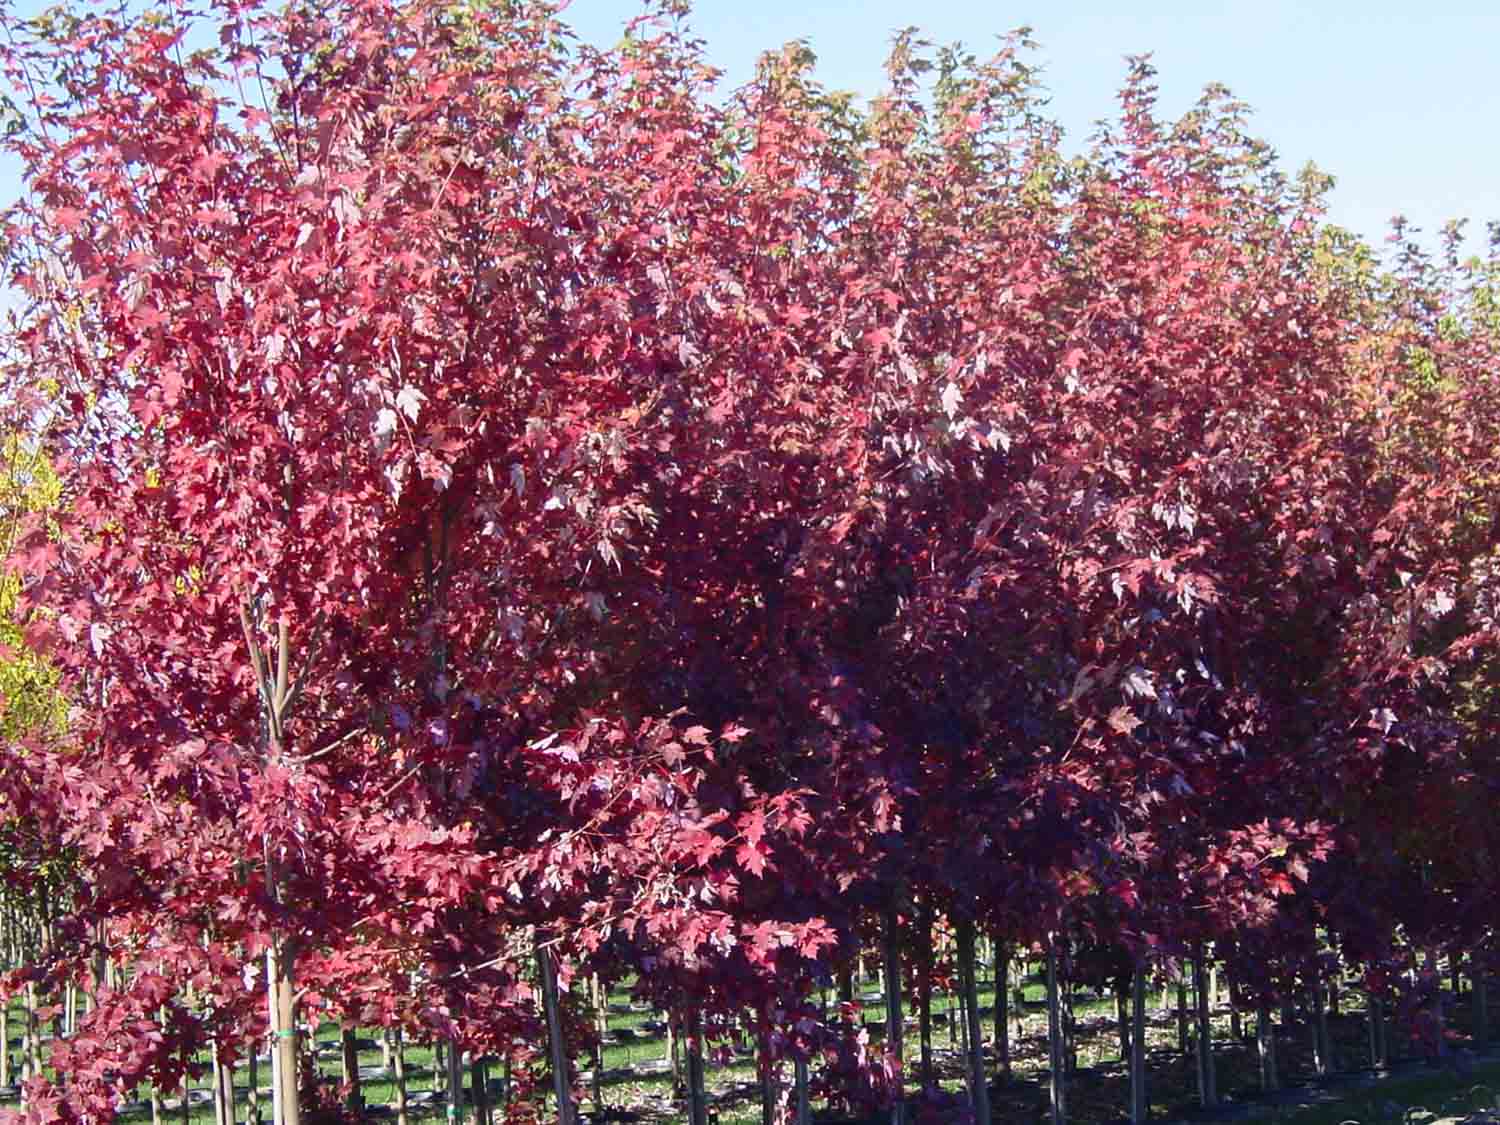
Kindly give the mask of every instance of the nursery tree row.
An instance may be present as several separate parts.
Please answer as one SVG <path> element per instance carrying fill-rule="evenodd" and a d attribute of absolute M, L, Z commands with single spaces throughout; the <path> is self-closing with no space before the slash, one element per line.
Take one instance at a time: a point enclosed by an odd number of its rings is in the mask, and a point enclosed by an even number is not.
<path fill-rule="evenodd" d="M 702 1057 L 732 1040 L 754 1046 L 774 1117 L 803 1119 L 822 1103 L 901 1116 L 920 1083 L 902 1008 L 930 994 L 934 921 L 950 930 L 968 1027 L 978 1029 L 976 952 L 1118 988 L 1136 1121 L 1147 1111 L 1142 1010 L 1149 975 L 1197 976 L 1201 1096 L 1215 1097 L 1204 974 L 1221 964 L 1243 1012 L 1267 1014 L 1354 972 L 1377 1010 L 1424 1029 L 1416 997 L 1441 963 L 1485 979 L 1500 881 L 1496 785 L 1500 251 L 1465 260 L 1457 224 L 1430 253 L 1399 222 L 1383 257 L 1323 219 L 1324 175 L 1287 175 L 1222 88 L 1174 123 L 1157 115 L 1149 62 L 1131 61 L 1115 116 L 1084 143 L 1064 143 L 1020 32 L 987 59 L 897 36 L 883 92 L 866 102 L 821 88 L 804 44 L 766 53 L 749 85 L 725 90 L 670 0 L 605 52 L 578 43 L 546 5 L 510 1 L 209 2 L 7 15 L 8 139 L 27 181 L 3 228 L 17 311 L 5 348 L 7 641 L 0 792 L 10 994 L 30 996 L 28 1028 L 68 1008 L 45 1052 L 29 1030 L 25 1121 L 102 1121 L 142 1083 L 169 1090 L 202 1048 L 227 1068 L 269 1047 L 277 1125 L 311 1114 L 307 1030 L 323 1019 L 444 1043 L 450 1066 L 489 1056 L 550 1080 L 556 1117 L 571 1123 L 597 1028 L 575 998 L 622 979 L 683 1029 L 693 1125 L 706 1121 Z M 886 1034 L 867 1036 L 847 986 L 860 950 L 884 959 Z M 981 1121 L 1006 1066 L 1002 1017 L 988 1051 L 970 1034 L 966 1102 Z M 1065 1115 L 1065 1024 L 1052 988 L 1052 1113 Z M 521 1083 L 499 1114 L 532 1121 L 543 1093 Z"/>

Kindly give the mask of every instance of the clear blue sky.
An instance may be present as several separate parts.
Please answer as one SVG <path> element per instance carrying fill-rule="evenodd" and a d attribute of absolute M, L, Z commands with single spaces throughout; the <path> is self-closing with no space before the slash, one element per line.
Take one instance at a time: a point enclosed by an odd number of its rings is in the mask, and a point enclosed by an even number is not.
<path fill-rule="evenodd" d="M 1311 159 L 1337 178 L 1331 217 L 1377 243 L 1384 237 L 1388 218 L 1399 212 L 1430 232 L 1451 217 L 1470 217 L 1471 248 L 1480 249 L 1484 223 L 1500 213 L 1500 0 L 1136 0 L 1017 0 L 1003 4 L 962 0 L 698 0 L 692 23 L 731 85 L 748 80 L 758 53 L 799 37 L 812 43 L 824 85 L 869 95 L 879 89 L 885 52 L 894 29 L 913 24 L 940 44 L 959 40 L 983 53 L 1007 30 L 1026 23 L 1035 30 L 1055 117 L 1080 141 L 1096 119 L 1113 113 L 1126 54 L 1153 52 L 1165 112 L 1174 116 L 1190 106 L 1206 82 L 1223 82 L 1255 109 L 1255 131 L 1273 144 L 1289 172 Z M 584 39 L 604 46 L 617 41 L 624 22 L 639 10 L 633 0 L 573 0 L 564 17 Z M 13 198 L 17 190 L 14 167 L 0 165 L 0 200 Z M 22 11 L 42 4 L 20 0 Z"/>
<path fill-rule="evenodd" d="M 757 54 L 792 39 L 807 38 L 819 58 L 819 76 L 827 86 L 868 94 L 879 89 L 886 50 L 893 30 L 913 24 L 938 43 L 959 41 L 984 54 L 999 34 L 1022 24 L 1034 28 L 1056 119 L 1081 141 L 1095 120 L 1113 113 L 1127 54 L 1153 53 L 1164 111 L 1174 117 L 1191 106 L 1206 83 L 1221 82 L 1253 107 L 1255 131 L 1274 146 L 1289 172 L 1311 159 L 1339 181 L 1331 198 L 1332 218 L 1379 243 L 1391 216 L 1400 213 L 1431 232 L 1453 217 L 1470 218 L 1471 249 L 1481 248 L 1485 220 L 1500 220 L 1500 0 L 1065 0 L 988 3 L 978 0 L 697 0 L 693 24 L 712 61 L 733 85 L 749 79 Z M 603 45 L 616 42 L 625 20 L 638 9 L 626 0 L 573 0 L 563 18 L 586 40 Z"/>

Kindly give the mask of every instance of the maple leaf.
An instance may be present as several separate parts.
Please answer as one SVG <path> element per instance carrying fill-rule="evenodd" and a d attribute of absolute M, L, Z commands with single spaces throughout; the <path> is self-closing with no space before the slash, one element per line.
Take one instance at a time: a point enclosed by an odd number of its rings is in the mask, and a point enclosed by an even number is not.
<path fill-rule="evenodd" d="M 736 850 L 736 860 L 740 866 L 756 877 L 762 876 L 767 868 L 767 857 L 761 849 L 747 844 L 742 844 Z"/>
<path fill-rule="evenodd" d="M 1123 706 L 1117 706 L 1110 713 L 1107 720 L 1110 728 L 1123 735 L 1130 736 L 1143 722 L 1130 709 Z"/>

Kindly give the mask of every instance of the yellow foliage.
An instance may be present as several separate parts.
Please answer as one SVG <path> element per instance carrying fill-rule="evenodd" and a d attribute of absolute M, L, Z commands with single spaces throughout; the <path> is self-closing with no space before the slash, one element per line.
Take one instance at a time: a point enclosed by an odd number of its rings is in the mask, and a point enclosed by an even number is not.
<path fill-rule="evenodd" d="M 14 617 L 20 579 L 6 571 L 0 575 L 0 739 L 10 740 L 24 732 L 60 727 L 66 715 L 65 700 L 57 689 L 57 674 L 45 659 L 26 648 L 21 627 Z M 51 510 L 59 500 L 60 482 L 44 455 L 22 437 L 12 434 L 0 447 L 6 472 L 0 478 L 0 548 L 7 557 L 13 548 L 23 515 Z"/>

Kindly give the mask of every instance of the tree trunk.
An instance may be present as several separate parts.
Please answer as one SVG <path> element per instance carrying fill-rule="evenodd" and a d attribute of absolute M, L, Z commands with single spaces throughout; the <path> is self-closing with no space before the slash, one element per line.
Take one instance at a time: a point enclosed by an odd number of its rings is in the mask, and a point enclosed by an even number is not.
<path fill-rule="evenodd" d="M 1270 1092 L 1279 1089 L 1279 1082 L 1276 1063 L 1274 1029 L 1271 1024 L 1271 1016 L 1270 1003 L 1264 998 L 1260 998 L 1257 1009 L 1256 1037 L 1261 1086 L 1263 1091 Z"/>
<path fill-rule="evenodd" d="M 1128 1066 L 1130 1078 L 1131 1102 L 1130 1119 L 1133 1125 L 1142 1125 L 1146 1120 L 1149 1108 L 1147 1097 L 1147 1078 L 1145 1066 L 1145 1031 L 1146 985 L 1144 968 L 1137 962 L 1132 976 L 1130 1049 Z"/>
<path fill-rule="evenodd" d="M 704 1076 L 701 1014 L 695 1010 L 688 1015 L 686 1053 L 689 1114 L 689 1125 L 709 1125 Z"/>
<path fill-rule="evenodd" d="M 1048 1019 L 1050 1081 L 1049 1092 L 1051 1125 L 1063 1125 L 1066 1120 L 1066 1078 L 1061 1006 L 1058 984 L 1056 938 L 1054 934 L 1049 938 L 1046 955 L 1046 976 Z"/>
<path fill-rule="evenodd" d="M 363 1112 L 364 1102 L 358 1064 L 356 1034 L 355 1028 L 346 1026 L 342 1028 L 340 1045 L 341 1077 L 346 1089 L 346 1105 L 352 1115 L 357 1117 Z"/>
<path fill-rule="evenodd" d="M 957 922 L 957 941 L 960 976 L 966 1026 L 969 1030 L 967 1038 L 970 1098 L 978 1125 L 989 1125 L 991 1118 L 988 1087 L 983 1058 L 978 1009 L 978 993 L 975 948 L 975 927 L 972 920 L 962 919 Z"/>
<path fill-rule="evenodd" d="M 1076 1072 L 1078 1054 L 1076 1014 L 1075 1010 L 1076 982 L 1069 978 L 1064 978 L 1061 989 L 1065 1059 L 1066 1073 L 1070 1076 Z"/>
<path fill-rule="evenodd" d="M 686 1090 L 686 1083 L 682 1074 L 680 1043 L 681 1036 L 678 1031 L 678 1021 L 676 1015 L 668 1012 L 667 1025 L 667 1054 L 670 1066 L 672 1095 L 676 1097 L 684 1095 Z"/>
<path fill-rule="evenodd" d="M 903 1048 L 902 1042 L 903 1026 L 901 995 L 902 979 L 898 939 L 897 908 L 892 904 L 886 908 L 883 920 L 883 941 L 886 1017 L 886 1051 L 895 1075 L 890 1114 L 891 1125 L 903 1125 L 904 1115 Z"/>
<path fill-rule="evenodd" d="M 262 1125 L 262 1114 L 259 1093 L 259 1067 L 258 1048 L 253 1042 L 248 1052 L 247 1067 L 247 1121 L 252 1125 Z"/>
<path fill-rule="evenodd" d="M 1186 1055 L 1188 1044 L 1188 1012 L 1186 979 L 1179 966 L 1176 984 L 1176 1012 L 1178 1047 L 1179 1053 Z"/>
<path fill-rule="evenodd" d="M 1047 1063 L 1052 1071 L 1049 1089 L 1050 1110 L 1053 1125 L 1063 1125 L 1068 1118 L 1068 1083 L 1062 1047 L 1062 1003 L 1058 996 L 1058 948 L 1055 935 L 1047 940 Z"/>
<path fill-rule="evenodd" d="M 491 1125 L 491 1115 L 488 1094 L 488 1084 L 487 1071 L 483 1057 L 476 1053 L 470 1064 L 470 1081 L 474 1111 L 475 1125 Z"/>
<path fill-rule="evenodd" d="M 1009 976 L 1010 960 L 1008 946 L 997 938 L 993 940 L 994 953 L 993 972 L 995 992 L 994 1011 L 994 1030 L 996 1073 L 1002 1083 L 1009 1083 L 1011 1075 L 1009 1032 Z"/>
<path fill-rule="evenodd" d="M 448 1118 L 455 1122 L 462 1121 L 464 1117 L 464 1089 L 462 1055 L 462 1050 L 456 1037 L 450 1036 L 447 1041 L 446 1062 L 446 1078 L 445 1083 L 449 1109 Z"/>
<path fill-rule="evenodd" d="M 187 1068 L 188 1058 L 188 1052 L 185 1047 L 182 1054 L 183 1072 L 181 1091 L 180 1118 L 183 1125 L 191 1125 L 192 1113 L 190 1094 L 191 1090 L 191 1077 Z"/>
<path fill-rule="evenodd" d="M 235 1091 L 233 1079 L 233 1063 L 226 1065 L 221 1063 L 220 1074 L 221 1093 L 225 1110 L 225 1125 L 235 1125 L 236 1118 Z"/>
<path fill-rule="evenodd" d="M 11 1086 L 11 1060 L 9 1044 L 9 1003 L 0 1003 L 0 1086 Z"/>
<path fill-rule="evenodd" d="M 777 1087 L 775 1063 L 770 1050 L 771 1041 L 764 1012 L 761 1013 L 761 1026 L 757 1044 L 757 1064 L 761 1101 L 761 1125 L 776 1125 Z"/>
<path fill-rule="evenodd" d="M 1232 1039 L 1237 1046 L 1243 1042 L 1243 1029 L 1240 1005 L 1239 989 L 1233 977 L 1229 976 L 1226 968 L 1226 988 L 1230 1010 L 1230 1030 Z"/>
<path fill-rule="evenodd" d="M 300 1104 L 298 1096 L 297 1068 L 298 1062 L 293 961 L 290 943 L 273 938 L 273 944 L 266 954 L 270 1004 L 273 1012 L 272 1027 L 273 1081 L 272 1099 L 276 1114 L 276 1125 L 300 1125 Z"/>
<path fill-rule="evenodd" d="M 604 1109 L 603 1088 L 604 1054 L 604 1042 L 608 1035 L 608 994 L 600 976 L 595 973 L 592 977 L 592 993 L 595 1021 L 595 1055 L 593 1071 L 593 1096 L 596 1112 L 603 1114 Z"/>
<path fill-rule="evenodd" d="M 1207 985 L 1206 958 L 1200 943 L 1194 959 L 1194 986 L 1197 1011 L 1197 1048 L 1200 1102 L 1205 1107 L 1212 1107 L 1218 1104 L 1216 1083 L 1215 1062 L 1212 1049 L 1212 1034 L 1210 1000 Z"/>
<path fill-rule="evenodd" d="M 404 1046 L 404 1033 L 402 1028 L 398 1027 L 393 1030 L 392 1060 L 396 1117 L 398 1125 L 409 1125 L 409 1117 L 406 1068 Z"/>
<path fill-rule="evenodd" d="M 1131 1030 L 1130 1019 L 1129 997 L 1127 993 L 1114 991 L 1116 1025 L 1118 1044 L 1119 1057 L 1123 1065 L 1128 1067 L 1130 1054 L 1130 1034 Z"/>
<path fill-rule="evenodd" d="M 567 1054 L 554 957 L 549 949 L 539 943 L 537 954 L 543 988 L 543 1001 L 547 1025 L 554 1091 L 557 1100 L 559 1125 L 575 1125 L 576 1119 L 571 1099 Z"/>
<path fill-rule="evenodd" d="M 267 969 L 266 985 L 272 1040 L 272 1095 L 275 1125 L 301 1125 L 298 1093 L 295 972 L 296 946 L 277 921 L 266 953 Z M 285 709 L 289 704 L 291 657 L 290 624 L 285 617 L 278 622 L 275 648 L 264 647 L 258 634 L 260 606 L 246 602 L 240 606 L 240 620 L 261 703 L 261 735 L 266 764 L 286 764 Z M 282 904 L 282 882 L 271 838 L 262 836 L 265 889 L 278 913 Z"/>
<path fill-rule="evenodd" d="M 795 1058 L 794 1065 L 795 1097 L 795 1125 L 811 1125 L 811 1115 L 809 1089 L 808 1062 L 802 1055 L 798 1054 Z"/>
<path fill-rule="evenodd" d="M 232 1110 L 226 1115 L 226 1108 L 224 1100 L 223 1079 L 224 1068 L 221 1064 L 216 1042 L 210 1044 L 211 1059 L 212 1102 L 214 1113 L 215 1125 L 233 1125 Z"/>
<path fill-rule="evenodd" d="M 1333 1068 L 1331 1053 L 1331 1041 L 1329 1031 L 1323 983 L 1315 980 L 1313 987 L 1313 997 L 1315 1040 L 1315 1063 L 1316 1071 L 1319 1076 L 1327 1076 Z"/>
<path fill-rule="evenodd" d="M 40 1042 L 37 1015 L 38 1000 L 35 983 L 28 981 L 24 989 L 23 1012 L 23 1034 L 22 1077 L 23 1085 L 40 1074 L 41 1070 Z"/>
<path fill-rule="evenodd" d="M 934 1084 L 931 1017 L 932 983 L 934 954 L 932 942 L 932 931 L 933 919 L 930 907 L 924 904 L 919 912 L 916 924 L 918 970 L 917 993 L 920 1051 L 920 1083 L 925 1090 Z M 949 1008 L 949 1016 L 951 1033 L 953 1011 Z"/>

